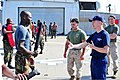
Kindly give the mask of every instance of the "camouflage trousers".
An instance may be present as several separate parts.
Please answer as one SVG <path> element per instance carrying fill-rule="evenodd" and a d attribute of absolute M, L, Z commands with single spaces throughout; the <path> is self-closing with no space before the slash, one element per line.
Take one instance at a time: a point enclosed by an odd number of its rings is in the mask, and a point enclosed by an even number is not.
<path fill-rule="evenodd" d="M 110 42 L 110 50 L 108 56 L 108 68 L 110 65 L 110 56 L 111 56 L 113 63 L 113 71 L 119 70 L 118 69 L 118 54 L 117 43 L 115 42 Z"/>
<path fill-rule="evenodd" d="M 13 46 L 12 48 L 7 40 L 3 40 L 4 53 L 4 63 L 6 64 L 8 61 L 8 64 L 11 64 L 13 53 Z"/>
<path fill-rule="evenodd" d="M 76 78 L 80 78 L 81 74 L 81 70 L 82 64 L 81 59 L 80 61 L 81 50 L 74 50 L 70 49 L 68 53 L 67 60 L 67 69 L 70 76 L 75 76 L 73 75 L 74 73 L 74 69 L 73 71 L 74 64 L 75 62 L 76 67 L 77 71 L 76 69 Z"/>
<path fill-rule="evenodd" d="M 18 52 L 17 52 L 15 56 L 15 70 L 16 74 L 23 73 L 28 74 L 29 73 L 30 65 L 30 61 L 29 63 L 28 58 L 31 56 L 25 56 L 25 54 Z"/>
<path fill-rule="evenodd" d="M 54 38 L 56 38 L 56 32 L 58 31 L 54 30 L 51 30 L 51 37 L 52 39 L 54 35 Z"/>
<path fill-rule="evenodd" d="M 40 36 L 40 48 L 42 52 L 44 48 L 44 36 Z"/>

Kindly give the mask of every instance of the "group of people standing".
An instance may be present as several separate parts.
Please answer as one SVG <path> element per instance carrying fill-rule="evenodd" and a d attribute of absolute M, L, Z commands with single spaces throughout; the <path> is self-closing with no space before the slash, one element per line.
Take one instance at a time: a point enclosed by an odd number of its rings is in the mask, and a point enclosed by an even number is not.
<path fill-rule="evenodd" d="M 51 39 L 53 39 L 53 37 L 56 38 L 57 28 L 58 26 L 55 21 L 52 25 L 52 22 L 50 22 L 49 29 L 49 35 L 51 35 Z"/>
<path fill-rule="evenodd" d="M 40 43 L 39 41 L 40 46 L 40 50 L 41 50 L 40 54 L 43 54 L 44 44 L 45 44 L 44 41 L 47 42 L 48 40 L 47 41 L 48 32 L 47 34 L 48 28 L 48 27 L 45 20 L 43 23 L 39 20 L 37 22 L 37 26 L 35 22 L 34 23 L 32 22 L 33 23 L 29 26 L 31 26 L 32 33 L 32 37 L 35 41 L 36 39 L 36 35 L 38 32 L 39 27 L 39 23 L 42 23 L 40 34 Z M 49 36 L 50 34 L 52 40 L 53 37 L 56 38 L 57 32 L 56 34 L 57 30 L 57 25 L 55 21 L 53 25 L 51 21 L 50 23 L 49 28 Z M 34 43 L 34 42 L 32 39 L 33 43 Z"/>
<path fill-rule="evenodd" d="M 22 11 L 20 14 L 20 16 L 21 20 L 19 25 L 15 30 L 13 27 L 12 19 L 8 18 L 6 24 L 2 26 L 3 43 L 4 53 L 4 64 L 8 66 L 10 69 L 15 69 L 15 72 L 17 76 L 18 74 L 18 78 L 21 80 L 23 79 L 20 79 L 19 74 L 21 75 L 20 76 L 25 79 L 23 80 L 28 80 L 33 77 L 33 76 L 38 75 L 40 74 L 35 67 L 34 64 L 35 63 L 34 58 L 37 57 L 38 54 L 43 54 L 44 40 L 44 38 L 46 42 L 47 40 L 47 32 L 48 28 L 45 21 L 42 24 L 39 19 L 36 26 L 35 23 L 33 23 L 31 24 L 32 19 L 30 18 L 32 18 L 32 14 L 28 11 Z M 40 45 L 41 52 L 38 52 L 38 50 L 32 51 L 31 50 L 31 42 L 33 42 L 35 43 L 37 33 L 40 36 L 38 40 L 39 40 L 39 44 L 34 46 L 38 46 Z M 50 24 L 49 28 L 50 28 L 51 37 L 52 39 L 54 35 L 54 38 L 56 38 L 57 26 L 58 25 L 54 22 L 53 26 L 50 22 Z M 17 51 L 15 55 L 15 67 L 14 67 L 11 65 L 13 53 L 13 48 L 16 47 Z M 16 34 L 15 35 L 13 39 L 13 35 L 12 33 Z M 33 38 L 34 38 L 34 40 L 30 39 Z M 31 68 L 31 73 L 30 71 Z M 39 32 L 40 30 L 40 34 Z M 45 39 L 44 37 L 45 35 Z"/>
<path fill-rule="evenodd" d="M 85 47 L 88 46 L 92 49 L 90 56 L 92 56 L 91 61 L 90 67 L 91 73 L 91 79 L 94 80 L 106 80 L 106 76 L 108 73 L 108 68 L 110 64 L 110 56 L 111 56 L 113 63 L 113 74 L 112 78 L 116 79 L 116 75 L 118 71 L 118 57 L 117 43 L 117 35 L 119 31 L 119 29 L 118 25 L 115 24 L 115 20 L 117 18 L 113 15 L 110 15 L 108 19 L 109 20 L 109 24 L 104 30 L 103 25 L 103 21 L 104 21 L 102 17 L 100 16 L 95 16 L 91 19 L 88 21 L 92 22 L 92 25 L 95 30 L 96 30 L 92 35 L 91 34 L 87 40 L 85 32 L 78 27 L 79 23 L 78 19 L 77 18 L 73 18 L 71 21 L 72 30 L 68 33 L 66 40 L 67 38 L 65 45 L 64 58 L 68 57 L 67 58 L 67 69 L 70 76 L 71 76 L 69 80 L 74 80 L 75 77 L 77 79 L 75 80 L 80 80 L 81 73 L 82 61 L 83 57 L 85 53 Z M 73 71 L 74 63 L 76 66 L 76 75 L 74 75 L 74 69 Z M 66 55 L 68 51 L 68 53 L 67 57 Z"/>
<path fill-rule="evenodd" d="M 79 28 L 79 22 L 77 18 L 73 18 L 71 21 L 71 25 L 72 29 L 68 34 L 66 40 L 67 38 L 65 45 L 64 58 L 68 57 L 67 58 L 67 69 L 70 76 L 70 80 L 74 80 L 75 77 L 77 79 L 75 80 L 80 80 L 82 64 L 82 60 L 84 57 L 85 51 L 85 47 L 88 46 L 92 49 L 90 56 L 92 56 L 91 61 L 91 66 L 90 64 L 91 70 L 91 76 L 92 80 L 106 80 L 106 76 L 108 73 L 108 68 L 110 64 L 110 54 L 113 61 L 113 78 L 116 78 L 116 75 L 118 71 L 118 64 L 117 60 L 118 60 L 117 47 L 116 43 L 117 41 L 117 35 L 119 31 L 119 27 L 115 24 L 115 19 L 117 18 L 113 15 L 110 15 L 108 19 L 109 19 L 109 24 L 104 30 L 103 25 L 103 18 L 100 16 L 95 16 L 90 20 L 92 23 L 93 28 L 97 31 L 90 35 L 88 39 L 86 39 L 86 34 L 83 30 Z M 12 19 L 8 18 L 7 20 L 7 24 L 3 25 L 2 30 L 3 39 L 4 53 L 4 64 L 1 64 L 3 73 L 7 74 L 7 76 L 13 79 L 23 80 L 28 80 L 34 76 L 40 74 L 35 67 L 34 64 L 35 63 L 34 58 L 38 56 L 39 53 L 38 50 L 31 51 L 30 36 L 31 35 L 29 29 L 30 29 L 29 25 L 31 24 L 32 16 L 30 12 L 28 11 L 22 11 L 20 14 L 20 16 L 21 20 L 19 25 L 16 29 L 16 30 L 12 28 Z M 56 38 L 57 26 L 57 25 L 54 21 L 54 24 L 50 23 L 49 27 L 50 35 L 51 33 L 51 38 Z M 15 71 L 16 75 L 8 69 L 10 68 L 14 69 L 12 68 L 14 68 L 11 64 L 12 57 L 13 53 L 13 47 L 15 46 L 17 50 L 15 57 Z M 40 36 L 41 39 L 43 35 L 47 35 L 44 31 L 44 29 L 43 24 L 47 30 L 47 26 L 45 22 L 42 24 L 39 19 L 38 24 L 39 28 L 37 29 L 41 29 Z M 76 69 L 76 75 L 74 75 L 74 69 L 73 71 L 74 63 L 75 61 Z M 15 43 L 12 36 L 12 35 L 12 33 L 15 33 Z M 47 37 L 45 38 L 46 40 L 44 41 L 47 41 Z M 8 68 L 7 68 L 5 64 L 7 64 Z M 68 51 L 68 56 L 67 53 L 67 49 Z M 7 70 L 7 73 L 4 72 Z M 43 53 L 41 52 L 40 52 L 41 54 Z M 2 80 L 1 77 L 0 80 Z M 31 68 L 31 73 L 30 71 Z"/>
<path fill-rule="evenodd" d="M 40 74 L 38 70 L 35 68 L 34 63 L 35 63 L 34 58 L 40 53 L 37 50 L 31 51 L 30 38 L 31 34 L 30 33 L 30 29 L 29 25 L 30 25 L 32 18 L 31 20 L 32 16 L 31 13 L 27 11 L 22 11 L 20 14 L 20 16 L 21 20 L 19 25 L 16 29 L 16 30 L 13 28 L 12 19 L 8 18 L 7 20 L 7 24 L 3 25 L 2 28 L 3 41 L 4 53 L 4 62 L 3 67 L 1 63 L 1 65 L 3 69 L 2 68 L 1 72 L 5 73 L 6 70 L 8 70 L 6 74 L 5 75 L 15 80 L 28 80 L 33 77 L 33 76 L 38 75 Z M 13 47 L 15 46 L 17 51 L 15 55 L 15 66 L 14 68 L 11 64 L 13 52 Z M 16 68 L 15 69 L 15 74 L 10 70 L 9 71 L 9 68 L 12 69 Z M 13 39 L 12 33 L 15 33 L 15 37 Z M 0 78 L 0 80 L 2 80 L 2 78 Z M 6 66 L 4 65 L 5 63 L 6 65 Z M 31 68 L 31 73 L 30 71 Z M 15 43 L 14 41 L 15 39 Z"/>
<path fill-rule="evenodd" d="M 45 42 L 47 42 L 47 37 L 48 35 L 51 36 L 51 40 L 53 37 L 56 38 L 56 35 L 57 35 L 57 27 L 59 26 L 56 24 L 56 22 L 52 23 L 51 21 L 49 25 L 49 30 L 48 30 L 48 26 L 47 26 L 46 21 L 43 22 L 42 29 L 41 30 L 42 30 L 42 35 L 44 35 L 45 36 Z M 35 22 L 34 23 L 32 22 L 32 24 L 31 24 L 32 33 L 34 34 L 32 36 L 35 39 L 35 35 L 36 35 L 36 33 L 38 32 L 38 25 L 41 22 L 40 20 L 37 21 L 37 26 Z M 49 32 L 48 32 L 49 31 Z M 48 33 L 47 32 L 48 32 Z"/>

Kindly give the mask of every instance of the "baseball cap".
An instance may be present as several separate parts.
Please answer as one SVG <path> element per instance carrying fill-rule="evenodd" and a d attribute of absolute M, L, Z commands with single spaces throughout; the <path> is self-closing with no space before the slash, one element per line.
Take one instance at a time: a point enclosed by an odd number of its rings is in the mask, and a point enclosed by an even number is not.
<path fill-rule="evenodd" d="M 91 19 L 89 19 L 89 23 L 90 22 L 97 20 L 103 22 L 103 18 L 100 16 L 95 16 Z"/>

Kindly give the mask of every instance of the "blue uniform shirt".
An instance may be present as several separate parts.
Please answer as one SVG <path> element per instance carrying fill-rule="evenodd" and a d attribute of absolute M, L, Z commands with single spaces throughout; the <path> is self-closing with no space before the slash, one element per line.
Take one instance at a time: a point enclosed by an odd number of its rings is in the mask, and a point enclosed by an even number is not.
<path fill-rule="evenodd" d="M 30 35 L 27 29 L 28 28 L 23 27 L 25 26 L 19 25 L 16 30 L 15 35 L 15 40 L 16 48 L 19 52 L 18 47 L 19 41 L 22 41 L 20 40 L 24 41 L 24 45 L 26 49 L 30 50 Z"/>
<path fill-rule="evenodd" d="M 107 45 L 108 47 L 110 44 L 110 37 L 107 31 L 103 30 L 102 31 L 98 33 L 96 32 L 91 35 L 86 41 L 86 42 L 91 43 L 91 40 L 93 42 L 96 47 L 102 48 Z M 107 54 L 102 53 L 97 51 L 93 49 L 92 48 L 92 53 L 90 54 L 91 56 L 99 59 L 100 58 L 104 58 Z"/>

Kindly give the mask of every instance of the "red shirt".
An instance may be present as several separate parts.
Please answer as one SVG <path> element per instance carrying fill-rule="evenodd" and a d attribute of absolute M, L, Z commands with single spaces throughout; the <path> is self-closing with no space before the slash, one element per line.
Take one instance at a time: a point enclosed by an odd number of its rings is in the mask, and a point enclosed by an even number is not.
<path fill-rule="evenodd" d="M 32 32 L 34 32 L 34 24 L 32 24 Z"/>

